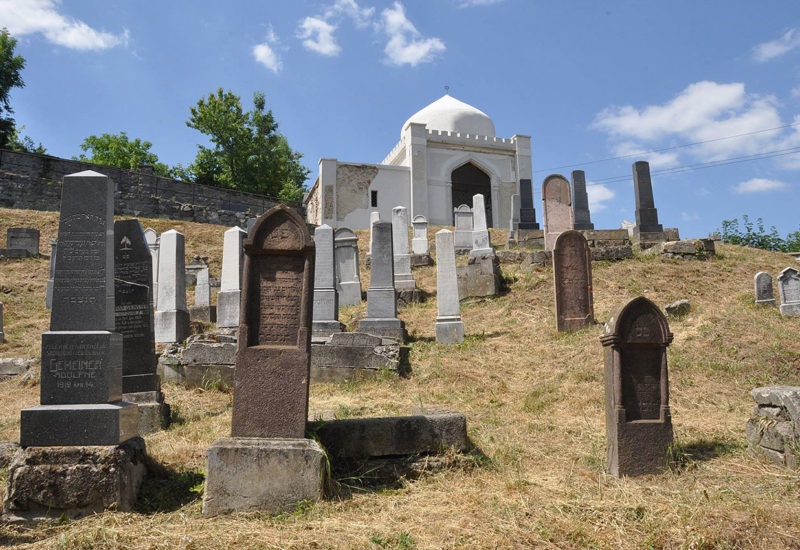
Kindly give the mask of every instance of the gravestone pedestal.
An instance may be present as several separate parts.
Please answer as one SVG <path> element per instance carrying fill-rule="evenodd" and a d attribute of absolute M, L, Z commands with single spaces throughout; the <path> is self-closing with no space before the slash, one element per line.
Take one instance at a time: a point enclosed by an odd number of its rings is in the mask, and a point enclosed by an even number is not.
<path fill-rule="evenodd" d="M 405 343 L 406 339 L 405 325 L 397 316 L 397 298 L 394 285 L 394 267 L 396 258 L 393 254 L 392 222 L 375 222 L 372 229 L 374 242 L 371 266 L 371 273 L 370 286 L 367 292 L 367 317 L 359 321 L 358 332 L 364 332 L 375 336 L 391 338 L 401 343 Z"/>

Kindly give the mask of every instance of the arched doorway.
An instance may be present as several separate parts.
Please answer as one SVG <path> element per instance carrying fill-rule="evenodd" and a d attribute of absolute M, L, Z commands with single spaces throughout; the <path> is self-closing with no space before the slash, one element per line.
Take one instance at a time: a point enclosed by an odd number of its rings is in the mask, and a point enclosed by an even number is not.
<path fill-rule="evenodd" d="M 466 204 L 473 208 L 473 196 L 476 194 L 483 194 L 486 213 L 487 227 L 493 227 L 492 218 L 491 184 L 489 175 L 479 168 L 470 162 L 469 162 L 454 170 L 451 173 L 452 207 L 455 208 L 462 204 Z"/>

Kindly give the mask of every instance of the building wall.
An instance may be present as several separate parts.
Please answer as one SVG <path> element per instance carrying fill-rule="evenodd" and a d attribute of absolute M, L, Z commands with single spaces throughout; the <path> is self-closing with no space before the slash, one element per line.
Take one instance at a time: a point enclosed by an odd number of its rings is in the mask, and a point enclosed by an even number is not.
<path fill-rule="evenodd" d="M 157 217 L 230 226 L 244 224 L 247 218 L 259 215 L 280 202 L 265 196 L 196 184 L 155 176 L 151 168 L 140 171 L 132 171 L 113 167 L 43 155 L 0 150 L 0 207 L 23 209 L 58 211 L 60 207 L 62 182 L 65 175 L 90 170 L 107 175 L 116 184 L 115 201 L 115 214 L 148 217 Z M 297 207 L 303 216 L 302 207 Z"/>

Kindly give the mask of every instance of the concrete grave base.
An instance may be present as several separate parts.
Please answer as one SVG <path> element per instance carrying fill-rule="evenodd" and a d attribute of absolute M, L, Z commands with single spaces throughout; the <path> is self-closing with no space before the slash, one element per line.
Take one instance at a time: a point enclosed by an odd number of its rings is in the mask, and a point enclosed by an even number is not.
<path fill-rule="evenodd" d="M 239 327 L 239 316 L 240 296 L 241 292 L 238 290 L 220 291 L 217 295 L 217 326 L 221 328 Z"/>
<path fill-rule="evenodd" d="M 313 382 L 326 381 L 341 381 L 379 377 L 382 373 L 387 372 L 406 377 L 411 370 L 408 362 L 409 348 L 395 344 L 385 345 L 382 338 L 362 333 L 339 333 L 333 335 L 323 343 L 313 343 L 311 350 L 311 378 Z"/>
<path fill-rule="evenodd" d="M 792 303 L 780 304 L 780 311 L 781 315 L 786 316 L 800 316 L 800 302 L 790 302 Z"/>
<path fill-rule="evenodd" d="M 35 446 L 90 445 L 117 445 L 138 435 L 138 415 L 137 404 L 119 401 L 111 404 L 99 404 L 43 405 L 21 410 L 20 443 L 23 447 Z"/>
<path fill-rule="evenodd" d="M 189 325 L 190 321 L 188 311 L 176 310 L 171 310 L 167 311 L 156 311 L 154 315 L 154 324 L 155 342 L 162 343 L 183 342 L 189 335 Z"/>
<path fill-rule="evenodd" d="M 330 336 L 335 333 L 339 333 L 345 330 L 345 325 L 337 320 L 326 320 L 322 321 L 312 321 L 312 338 L 325 338 Z"/>
<path fill-rule="evenodd" d="M 667 452 L 673 441 L 673 432 L 670 415 L 665 415 L 665 420 L 639 420 L 628 422 L 621 421 L 617 422 L 615 431 L 608 440 L 607 457 L 607 472 L 615 477 L 644 475 L 659 473 L 665 470 L 667 466 Z"/>
<path fill-rule="evenodd" d="M 477 256 L 471 255 L 466 266 L 456 267 L 457 275 L 459 300 L 474 297 L 497 296 L 501 289 L 501 274 L 498 257 L 494 253 Z"/>
<path fill-rule="evenodd" d="M 671 241 L 661 242 L 643 251 L 644 254 L 653 254 L 660 255 L 667 258 L 688 259 L 693 259 L 704 260 L 711 256 L 715 255 L 715 245 L 713 239 L 689 239 L 681 241 Z"/>
<path fill-rule="evenodd" d="M 454 320 L 447 318 L 437 318 L 435 324 L 435 336 L 437 342 L 448 344 L 461 342 L 464 338 L 464 323 L 460 320 Z"/>
<path fill-rule="evenodd" d="M 429 253 L 423 254 L 415 254 L 411 253 L 411 267 L 421 267 L 430 266 L 434 265 L 434 261 Z"/>
<path fill-rule="evenodd" d="M 237 346 L 234 337 L 221 332 L 216 332 L 211 334 L 194 335 L 189 338 L 185 347 L 178 345 L 167 346 L 159 357 L 158 368 L 158 373 L 163 381 L 172 383 L 181 384 L 191 388 L 205 388 L 216 387 L 220 389 L 233 388 L 235 359 Z"/>
<path fill-rule="evenodd" d="M 639 227 L 635 225 L 631 239 L 633 244 L 637 246 L 642 250 L 652 247 L 667 240 L 663 230 L 659 231 L 640 231 Z"/>
<path fill-rule="evenodd" d="M 518 229 L 511 234 L 510 234 L 506 244 L 506 248 L 516 246 L 528 249 L 544 249 L 544 234 L 543 230 L 535 229 Z"/>
<path fill-rule="evenodd" d="M 206 478 L 202 513 L 207 516 L 259 510 L 274 513 L 290 510 L 300 502 L 321 500 L 323 491 L 324 453 L 315 440 L 303 439 L 222 438 L 215 441 L 207 451 Z"/>
<path fill-rule="evenodd" d="M 148 391 L 122 394 L 125 401 L 137 404 L 139 413 L 138 432 L 140 436 L 146 435 L 160 430 L 165 429 L 169 426 L 170 414 L 170 406 L 164 402 L 164 394 L 159 391 Z"/>
<path fill-rule="evenodd" d="M 146 447 L 143 439 L 136 437 L 119 445 L 106 446 L 30 447 L 17 451 L 9 466 L 7 495 L 3 505 L 4 520 L 17 522 L 51 520 L 58 520 L 63 516 L 73 519 L 109 510 L 130 511 L 135 506 L 138 494 L 146 474 Z"/>
<path fill-rule="evenodd" d="M 426 294 L 420 289 L 416 287 L 412 289 L 397 289 L 396 294 L 398 307 L 404 307 L 413 303 L 423 303 L 426 299 Z"/>
<path fill-rule="evenodd" d="M 407 334 L 404 322 L 396 318 L 388 318 L 384 319 L 376 318 L 369 319 L 360 319 L 357 332 L 362 333 L 366 333 L 375 336 L 392 339 L 401 344 L 407 343 Z"/>

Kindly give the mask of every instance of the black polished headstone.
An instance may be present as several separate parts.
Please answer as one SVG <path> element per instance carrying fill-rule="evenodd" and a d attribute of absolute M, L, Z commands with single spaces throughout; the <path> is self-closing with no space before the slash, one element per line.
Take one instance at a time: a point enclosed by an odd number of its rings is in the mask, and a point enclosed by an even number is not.
<path fill-rule="evenodd" d="M 529 179 L 520 179 L 520 216 L 519 229 L 538 230 L 541 226 L 536 222 L 533 195 L 532 181 Z"/>
<path fill-rule="evenodd" d="M 654 199 L 651 180 L 649 163 L 645 161 L 638 161 L 633 164 L 633 175 L 635 192 L 636 208 L 635 212 L 636 220 L 636 228 L 639 233 L 652 233 L 663 232 L 663 226 L 659 224 L 657 210 L 654 205 Z"/>
<path fill-rule="evenodd" d="M 581 170 L 574 170 L 572 174 L 573 204 L 573 229 L 578 230 L 594 230 L 594 225 L 591 221 L 588 200 L 588 195 L 586 187 L 585 173 Z"/>
<path fill-rule="evenodd" d="M 115 262 L 115 331 L 123 336 L 123 372 L 122 388 L 124 394 L 160 390 L 160 382 L 157 373 L 157 361 L 155 353 L 152 296 L 152 257 L 140 221 L 133 219 L 114 222 Z"/>

